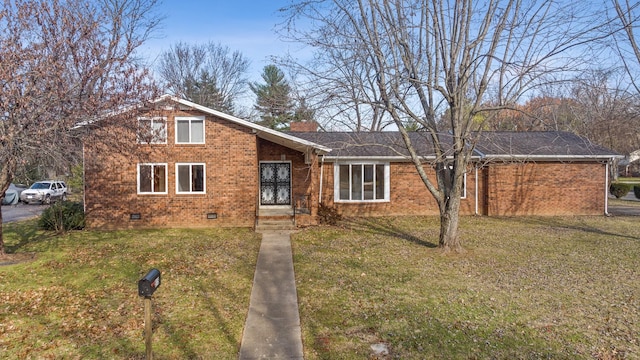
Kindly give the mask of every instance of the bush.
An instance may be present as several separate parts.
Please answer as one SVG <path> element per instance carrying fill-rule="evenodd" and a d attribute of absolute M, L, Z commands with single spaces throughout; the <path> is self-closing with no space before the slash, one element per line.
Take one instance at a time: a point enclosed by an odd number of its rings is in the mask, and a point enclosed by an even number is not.
<path fill-rule="evenodd" d="M 318 216 L 321 224 L 336 225 L 338 221 L 342 220 L 342 216 L 340 215 L 335 207 L 330 207 L 320 203 L 318 210 Z"/>
<path fill-rule="evenodd" d="M 640 186 L 636 185 L 633 189 L 635 197 L 638 199 L 640 199 Z"/>
<path fill-rule="evenodd" d="M 616 198 L 620 198 L 628 194 L 631 190 L 631 186 L 630 184 L 622 183 L 612 183 L 610 186 L 610 193 L 616 197 Z"/>
<path fill-rule="evenodd" d="M 44 210 L 39 220 L 39 227 L 45 230 L 52 230 L 60 233 L 71 230 L 79 230 L 85 228 L 85 218 L 83 204 L 78 202 L 58 201 L 48 208 Z"/>

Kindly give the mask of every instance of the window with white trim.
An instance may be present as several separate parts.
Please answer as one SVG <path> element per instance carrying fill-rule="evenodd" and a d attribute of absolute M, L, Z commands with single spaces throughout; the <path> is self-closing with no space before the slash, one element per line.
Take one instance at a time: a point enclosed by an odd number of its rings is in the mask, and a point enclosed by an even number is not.
<path fill-rule="evenodd" d="M 354 163 L 352 164 L 336 164 L 334 167 L 334 200 L 337 202 L 376 202 L 389 201 L 389 163 Z"/>
<path fill-rule="evenodd" d="M 146 163 L 144 164 L 138 164 L 138 194 L 167 194 L 167 163 Z"/>
<path fill-rule="evenodd" d="M 195 117 L 175 117 L 175 140 L 177 144 L 204 144 L 205 142 L 204 136 L 205 116 L 199 116 Z"/>
<path fill-rule="evenodd" d="M 166 117 L 138 117 L 138 124 L 137 139 L 138 143 L 155 144 L 167 144 Z"/>
<path fill-rule="evenodd" d="M 205 163 L 176 163 L 176 193 L 181 194 L 201 193 L 205 193 Z"/>

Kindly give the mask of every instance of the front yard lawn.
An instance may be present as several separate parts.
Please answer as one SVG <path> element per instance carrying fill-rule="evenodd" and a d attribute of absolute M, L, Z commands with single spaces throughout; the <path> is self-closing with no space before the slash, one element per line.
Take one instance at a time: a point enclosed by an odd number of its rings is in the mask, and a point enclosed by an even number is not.
<path fill-rule="evenodd" d="M 444 254 L 434 248 L 438 238 L 438 223 L 436 218 L 414 218 L 359 220 L 346 223 L 343 228 L 321 228 L 309 229 L 294 236 L 294 258 L 306 359 L 636 359 L 640 358 L 640 221 L 631 217 L 515 218 L 507 219 L 464 217 L 461 225 L 467 251 L 463 254 Z M 372 344 L 383 350 L 372 351 Z"/>
<path fill-rule="evenodd" d="M 34 261 L 0 267 L 0 357 L 4 359 L 143 359 L 145 354 L 143 300 L 138 296 L 137 282 L 151 267 L 161 270 L 162 283 L 153 296 L 152 304 L 154 329 L 153 344 L 154 359 L 180 359 L 203 358 L 232 359 L 237 357 L 246 315 L 260 241 L 258 235 L 247 229 L 221 230 L 212 229 L 123 231 L 114 232 L 82 231 L 53 238 L 34 230 L 35 222 L 4 225 L 8 248 L 18 252 L 34 252 Z"/>
<path fill-rule="evenodd" d="M 467 251 L 463 254 L 444 254 L 437 249 L 438 219 L 421 217 L 350 220 L 337 227 L 311 227 L 292 236 L 305 359 L 640 359 L 640 268 L 640 224 L 637 217 L 514 218 L 463 217 L 461 229 Z M 0 267 L 0 354 L 7 359 L 144 359 L 143 300 L 137 296 L 137 280 L 154 266 L 162 271 L 162 284 L 154 296 L 154 359 L 237 359 L 259 247 L 259 236 L 246 229 L 183 229 L 110 232 L 82 231 L 54 237 L 33 230 L 33 222 L 4 225 L 8 248 L 15 253 L 34 253 L 34 260 Z"/>

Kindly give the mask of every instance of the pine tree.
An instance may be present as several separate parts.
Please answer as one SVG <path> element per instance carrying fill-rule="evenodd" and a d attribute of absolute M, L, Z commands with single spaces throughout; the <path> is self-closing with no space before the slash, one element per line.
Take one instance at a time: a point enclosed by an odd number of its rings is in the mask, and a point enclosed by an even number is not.
<path fill-rule="evenodd" d="M 289 128 L 289 124 L 294 115 L 294 104 L 291 95 L 291 88 L 287 81 L 283 72 L 276 65 L 267 65 L 263 70 L 262 78 L 265 84 L 255 83 L 250 84 L 250 88 L 257 96 L 256 104 L 254 107 L 259 113 L 261 118 L 260 125 L 274 129 L 281 130 L 285 130 Z"/>

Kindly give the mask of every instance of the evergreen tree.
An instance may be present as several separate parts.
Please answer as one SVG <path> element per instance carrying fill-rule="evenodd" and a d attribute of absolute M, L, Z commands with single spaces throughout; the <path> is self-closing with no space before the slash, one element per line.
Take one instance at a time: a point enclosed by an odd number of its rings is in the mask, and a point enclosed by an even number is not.
<path fill-rule="evenodd" d="M 287 81 L 283 72 L 276 65 L 267 65 L 263 70 L 262 78 L 265 84 L 255 83 L 250 84 L 250 88 L 257 96 L 256 104 L 254 107 L 259 113 L 261 118 L 260 125 L 274 129 L 281 130 L 285 130 L 289 128 L 289 124 L 294 116 L 294 104 L 291 95 L 291 88 Z"/>

